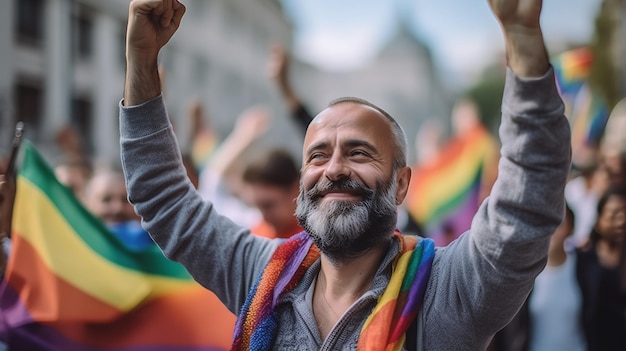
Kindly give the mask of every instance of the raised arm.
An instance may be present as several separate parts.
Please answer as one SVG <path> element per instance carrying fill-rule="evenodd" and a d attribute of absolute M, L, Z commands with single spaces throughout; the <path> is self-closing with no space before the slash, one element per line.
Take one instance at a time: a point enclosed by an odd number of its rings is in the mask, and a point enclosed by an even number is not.
<path fill-rule="evenodd" d="M 276 85 L 286 105 L 291 118 L 295 121 L 303 134 L 304 135 L 309 125 L 313 118 L 296 93 L 291 84 L 289 76 L 289 65 L 290 59 L 288 54 L 281 45 L 276 44 L 271 47 L 270 58 L 268 66 L 268 73 L 270 77 Z"/>
<path fill-rule="evenodd" d="M 544 76 L 547 72 L 550 64 L 544 41 L 540 23 L 540 15 L 542 7 L 542 0 L 489 0 L 492 11 L 499 22 L 503 33 L 506 47 L 507 65 L 518 77 L 526 78 L 539 77 Z"/>
<path fill-rule="evenodd" d="M 292 87 L 289 77 L 289 58 L 284 48 L 278 44 L 273 44 L 270 49 L 270 57 L 268 65 L 268 75 L 273 80 L 282 96 L 285 103 L 290 112 L 293 112 L 297 110 L 300 104 L 300 100 Z"/>
<path fill-rule="evenodd" d="M 234 312 L 239 311 L 249 289 L 258 273 L 266 263 L 277 243 L 249 234 L 249 230 L 239 226 L 215 211 L 212 203 L 203 200 L 190 181 L 182 161 L 180 150 L 162 98 L 157 61 L 158 52 L 170 39 L 178 27 L 185 9 L 179 2 L 170 0 L 133 0 L 130 5 L 127 33 L 127 71 L 123 104 L 120 105 L 120 138 L 121 154 L 129 199 L 142 219 L 142 224 L 167 257 L 184 265 L 196 280 L 211 290 Z"/>
<path fill-rule="evenodd" d="M 161 86 L 157 59 L 159 51 L 171 38 L 179 27 L 182 17 L 185 12 L 185 6 L 177 0 L 132 0 L 129 6 L 129 14 L 127 28 L 126 55 L 126 77 L 124 93 L 124 105 L 129 106 L 141 104 L 161 94 Z"/>
<path fill-rule="evenodd" d="M 490 0 L 491 9 L 498 20 L 505 40 L 508 65 L 502 107 L 502 119 L 499 131 L 502 144 L 497 179 L 487 200 L 483 202 L 473 220 L 470 231 L 445 248 L 439 249 L 435 257 L 434 268 L 424 305 L 428 320 L 435 321 L 426 325 L 425 350 L 436 346 L 440 349 L 484 349 L 491 336 L 509 322 L 527 297 L 535 278 L 545 266 L 550 236 L 561 222 L 564 214 L 564 189 L 570 166 L 570 130 L 548 57 L 539 23 L 542 0 Z"/>
<path fill-rule="evenodd" d="M 229 177 L 233 176 L 240 177 L 236 173 L 235 168 L 237 163 L 248 149 L 262 136 L 267 132 L 271 118 L 269 111 L 264 106 L 253 106 L 245 111 L 237 117 L 236 123 L 232 131 L 220 145 L 216 151 L 208 166 L 220 177 Z"/>

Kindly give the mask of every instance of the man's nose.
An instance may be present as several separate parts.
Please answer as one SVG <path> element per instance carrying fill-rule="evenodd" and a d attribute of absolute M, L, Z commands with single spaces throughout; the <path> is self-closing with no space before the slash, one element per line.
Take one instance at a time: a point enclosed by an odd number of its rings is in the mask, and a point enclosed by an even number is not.
<path fill-rule="evenodd" d="M 347 164 L 345 158 L 341 154 L 335 153 L 331 158 L 327 164 L 324 174 L 329 181 L 335 181 L 346 178 L 350 176 L 350 170 Z"/>

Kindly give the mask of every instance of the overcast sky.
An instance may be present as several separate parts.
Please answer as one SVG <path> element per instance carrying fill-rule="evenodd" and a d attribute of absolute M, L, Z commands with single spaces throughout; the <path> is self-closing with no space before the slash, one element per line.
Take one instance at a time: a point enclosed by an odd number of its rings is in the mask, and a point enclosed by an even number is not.
<path fill-rule="evenodd" d="M 488 61 L 492 54 L 502 50 L 503 42 L 499 28 L 489 9 L 487 1 L 481 0 L 327 0 L 281 0 L 295 27 L 295 49 L 297 57 L 328 70 L 343 70 L 357 67 L 367 62 L 394 32 L 400 21 L 405 21 L 413 33 L 430 47 L 443 73 L 449 75 L 475 71 Z M 548 40 L 561 40 L 584 42 L 590 40 L 593 33 L 594 22 L 601 0 L 544 0 L 542 19 L 544 34 Z"/>

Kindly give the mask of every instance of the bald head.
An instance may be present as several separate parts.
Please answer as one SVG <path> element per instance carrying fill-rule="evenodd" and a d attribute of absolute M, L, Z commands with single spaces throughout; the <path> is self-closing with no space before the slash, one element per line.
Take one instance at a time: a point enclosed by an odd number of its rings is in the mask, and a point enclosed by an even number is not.
<path fill-rule="evenodd" d="M 390 137 L 393 142 L 394 152 L 394 159 L 393 161 L 394 169 L 398 169 L 407 166 L 407 140 L 405 132 L 398 122 L 388 113 L 383 109 L 365 99 L 353 97 L 342 97 L 331 101 L 326 108 L 331 108 L 343 104 L 354 104 L 361 105 L 376 112 L 387 120 L 391 129 L 391 133 Z M 321 112 L 316 118 L 321 115 Z"/>

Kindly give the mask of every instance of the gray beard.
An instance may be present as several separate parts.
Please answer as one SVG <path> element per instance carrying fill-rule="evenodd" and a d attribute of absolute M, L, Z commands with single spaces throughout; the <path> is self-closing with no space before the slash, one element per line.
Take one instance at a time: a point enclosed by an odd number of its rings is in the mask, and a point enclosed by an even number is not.
<path fill-rule="evenodd" d="M 300 224 L 306 231 L 323 254 L 335 263 L 345 262 L 362 255 L 374 247 L 388 243 L 395 228 L 397 219 L 397 210 L 395 199 L 397 185 L 396 174 L 394 170 L 391 180 L 388 184 L 377 182 L 376 190 L 371 189 L 361 182 L 353 179 L 346 179 L 335 182 L 331 182 L 325 179 L 306 192 L 301 188 L 297 201 L 296 216 Z M 335 200 L 320 205 L 321 193 L 331 189 L 357 191 L 364 199 L 360 202 Z"/>

